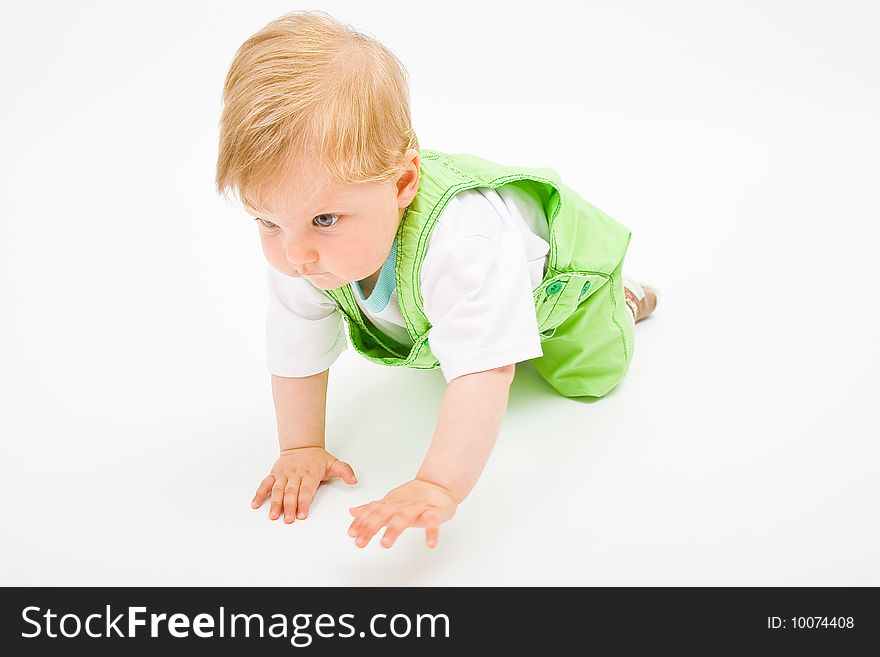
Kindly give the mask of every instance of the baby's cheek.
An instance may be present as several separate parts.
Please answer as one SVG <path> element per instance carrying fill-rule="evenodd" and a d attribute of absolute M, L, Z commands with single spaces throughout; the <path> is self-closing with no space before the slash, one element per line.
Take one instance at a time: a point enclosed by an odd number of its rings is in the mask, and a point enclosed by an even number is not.
<path fill-rule="evenodd" d="M 264 255 L 268 263 L 277 271 L 285 275 L 292 277 L 302 277 L 297 272 L 295 268 L 291 266 L 284 255 L 279 250 L 274 248 L 264 240 L 262 245 Z"/>
<path fill-rule="evenodd" d="M 303 276 L 288 264 L 284 258 L 280 259 L 276 257 L 272 257 L 268 252 L 266 256 L 267 261 L 273 269 L 284 275 L 291 277 L 298 278 Z"/>

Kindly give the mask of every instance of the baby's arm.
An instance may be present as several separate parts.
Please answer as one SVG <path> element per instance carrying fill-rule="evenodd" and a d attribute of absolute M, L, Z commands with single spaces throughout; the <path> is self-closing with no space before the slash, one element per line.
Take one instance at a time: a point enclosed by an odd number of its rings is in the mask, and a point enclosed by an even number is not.
<path fill-rule="evenodd" d="M 283 377 L 272 375 L 272 389 L 281 454 L 270 472 L 260 485 L 252 502 L 253 508 L 259 508 L 271 490 L 270 519 L 278 519 L 283 509 L 286 523 L 293 522 L 296 516 L 303 520 L 308 514 L 310 504 L 320 483 L 332 477 L 339 477 L 349 484 L 357 483 L 354 473 L 348 464 L 338 460 L 324 449 L 325 437 L 326 398 L 329 370 L 307 377 Z"/>
<path fill-rule="evenodd" d="M 281 377 L 273 374 L 271 378 L 272 384 L 272 393 L 275 410 L 280 450 L 308 446 L 325 447 L 326 398 L 329 375 L 329 369 L 314 375 L 303 377 Z"/>
<path fill-rule="evenodd" d="M 515 375 L 515 365 L 511 365 L 454 378 L 448 385 L 443 398 L 439 420 L 427 455 L 415 479 L 394 489 L 381 500 L 351 509 L 355 519 L 348 531 L 359 547 L 364 547 L 383 526 L 388 526 L 381 543 L 386 548 L 391 546 L 402 531 L 411 526 L 425 527 L 428 546 L 435 548 L 440 524 L 450 519 L 461 501 L 470 493 L 486 463 L 497 438 L 507 405 L 510 385 Z"/>
<path fill-rule="evenodd" d="M 416 478 L 441 486 L 450 492 L 457 504 L 465 499 L 476 483 L 487 461 L 496 441 L 508 402 L 509 388 L 515 375 L 515 364 L 462 376 L 452 380 L 447 387 L 442 402 L 440 416 L 429 450 Z"/>

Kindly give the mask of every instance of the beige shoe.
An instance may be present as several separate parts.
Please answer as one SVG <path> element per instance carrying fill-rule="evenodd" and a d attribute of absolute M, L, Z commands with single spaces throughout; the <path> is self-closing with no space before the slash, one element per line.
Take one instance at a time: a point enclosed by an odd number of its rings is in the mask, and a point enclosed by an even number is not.
<path fill-rule="evenodd" d="M 635 324 L 636 323 L 650 316 L 656 308 L 660 295 L 657 289 L 624 276 L 623 278 L 624 290 L 627 304 Z"/>

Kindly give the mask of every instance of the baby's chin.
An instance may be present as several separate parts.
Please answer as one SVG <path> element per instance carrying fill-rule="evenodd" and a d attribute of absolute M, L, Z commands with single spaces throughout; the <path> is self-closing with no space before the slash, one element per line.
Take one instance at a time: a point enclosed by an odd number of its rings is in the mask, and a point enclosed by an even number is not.
<path fill-rule="evenodd" d="M 308 276 L 302 276 L 305 278 L 313 285 L 319 289 L 324 290 L 335 290 L 348 284 L 348 282 L 332 274 L 320 274 L 322 275 Z"/>

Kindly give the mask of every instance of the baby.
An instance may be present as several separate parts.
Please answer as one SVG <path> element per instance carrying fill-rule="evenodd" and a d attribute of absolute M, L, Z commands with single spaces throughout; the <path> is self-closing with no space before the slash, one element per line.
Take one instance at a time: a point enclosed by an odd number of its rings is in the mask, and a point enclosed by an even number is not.
<path fill-rule="evenodd" d="M 268 265 L 267 359 L 279 433 L 280 456 L 257 490 L 251 506 L 258 508 L 270 497 L 270 519 L 305 519 L 320 483 L 337 476 L 350 485 L 358 482 L 351 466 L 325 450 L 325 411 L 329 367 L 346 347 L 344 324 L 353 349 L 375 363 L 424 369 L 440 367 L 447 384 L 431 445 L 416 476 L 378 500 L 353 508 L 349 534 L 361 548 L 384 527 L 381 544 L 388 549 L 406 528 L 425 528 L 427 545 L 436 548 L 440 524 L 451 519 L 478 479 L 498 436 L 517 362 L 530 360 L 549 385 L 563 396 L 603 396 L 623 379 L 633 355 L 633 325 L 651 313 L 657 302 L 656 290 L 622 278 L 622 265 L 631 231 L 581 198 L 552 170 L 503 165 L 470 155 L 421 150 L 412 127 L 405 69 L 387 47 L 317 11 L 298 11 L 276 19 L 245 42 L 237 52 L 225 82 L 216 182 L 219 193 L 234 192 L 254 217 Z"/>

